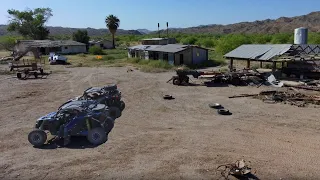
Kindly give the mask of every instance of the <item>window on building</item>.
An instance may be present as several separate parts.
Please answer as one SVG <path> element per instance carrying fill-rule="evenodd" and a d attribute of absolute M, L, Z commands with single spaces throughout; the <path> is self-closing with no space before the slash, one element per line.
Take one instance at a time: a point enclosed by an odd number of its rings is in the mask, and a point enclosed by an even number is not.
<path fill-rule="evenodd" d="M 168 55 L 169 54 L 165 53 L 163 55 L 163 60 L 168 61 Z"/>
<path fill-rule="evenodd" d="M 66 47 L 65 45 L 64 49 L 68 49 L 67 45 Z"/>

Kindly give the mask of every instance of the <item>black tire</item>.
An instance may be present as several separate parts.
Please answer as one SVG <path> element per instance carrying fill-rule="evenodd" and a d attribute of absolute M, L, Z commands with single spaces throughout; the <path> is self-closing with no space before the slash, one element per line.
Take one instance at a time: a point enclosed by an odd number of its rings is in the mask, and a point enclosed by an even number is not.
<path fill-rule="evenodd" d="M 16 74 L 18 79 L 22 79 L 22 73 L 18 73 Z"/>
<path fill-rule="evenodd" d="M 174 98 L 170 95 L 165 95 L 164 94 L 163 99 L 170 100 Z"/>
<path fill-rule="evenodd" d="M 124 101 L 121 100 L 120 103 L 120 109 L 122 112 L 125 108 L 125 104 Z"/>
<path fill-rule="evenodd" d="M 210 103 L 209 106 L 211 108 L 218 109 L 222 109 L 223 108 L 221 104 L 215 103 Z"/>
<path fill-rule="evenodd" d="M 181 80 L 180 82 L 179 78 L 174 78 L 173 80 L 173 84 L 176 85 L 180 85 L 181 84 Z"/>
<path fill-rule="evenodd" d="M 94 145 L 99 145 L 105 143 L 107 140 L 107 135 L 104 129 L 100 127 L 98 127 L 91 129 L 88 133 L 87 138 L 90 143 Z"/>
<path fill-rule="evenodd" d="M 44 131 L 37 129 L 32 131 L 31 131 L 28 136 L 28 141 L 35 147 L 40 147 L 45 143 L 47 139 L 47 135 Z"/>
<path fill-rule="evenodd" d="M 112 117 L 114 119 L 119 118 L 122 114 L 120 108 L 114 106 L 110 106 L 112 107 L 109 107 L 109 111 L 110 117 Z"/>
<path fill-rule="evenodd" d="M 217 110 L 219 114 L 224 115 L 231 115 L 231 112 L 229 110 L 225 109 L 219 109 Z"/>
<path fill-rule="evenodd" d="M 114 119 L 113 119 L 109 117 L 108 117 L 105 122 L 104 126 L 105 130 L 105 132 L 107 135 L 107 137 L 109 133 L 110 133 L 114 126 Z"/>

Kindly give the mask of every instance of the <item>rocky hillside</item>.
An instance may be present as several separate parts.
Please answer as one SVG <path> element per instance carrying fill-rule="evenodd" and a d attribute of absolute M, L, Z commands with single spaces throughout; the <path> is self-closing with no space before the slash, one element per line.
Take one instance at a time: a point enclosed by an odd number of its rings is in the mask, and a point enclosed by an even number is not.
<path fill-rule="evenodd" d="M 320 32 L 320 11 L 316 12 L 313 12 L 309 14 L 301 16 L 291 17 L 282 17 L 275 20 L 267 19 L 268 20 L 249 22 L 243 22 L 234 24 L 224 25 L 204 25 L 196 27 L 184 28 L 176 28 L 170 29 L 170 32 L 196 33 L 215 33 L 219 34 L 240 33 L 265 33 L 269 34 L 285 32 L 293 32 L 294 29 L 300 27 L 305 27 L 309 28 L 309 31 L 316 32 Z"/>
<path fill-rule="evenodd" d="M 78 30 L 78 28 L 74 28 L 58 27 L 50 27 L 49 25 L 50 35 L 70 35 L 74 32 Z M 99 29 L 88 28 L 84 29 L 87 30 L 90 37 L 91 36 L 100 36 L 105 35 L 110 33 L 109 30 L 105 29 Z M 130 35 L 128 34 L 137 35 L 141 35 L 142 33 L 137 30 L 128 30 L 118 29 L 117 34 L 120 35 L 125 35 L 123 34 Z M 8 33 L 6 29 L 7 29 L 7 26 L 5 25 L 0 25 L 0 36 L 7 35 Z"/>

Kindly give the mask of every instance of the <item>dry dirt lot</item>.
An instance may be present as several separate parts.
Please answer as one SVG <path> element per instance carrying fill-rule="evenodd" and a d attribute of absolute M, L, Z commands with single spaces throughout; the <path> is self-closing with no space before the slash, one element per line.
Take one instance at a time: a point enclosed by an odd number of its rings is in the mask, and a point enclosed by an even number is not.
<path fill-rule="evenodd" d="M 303 108 L 280 104 L 266 104 L 257 99 L 245 98 L 228 99 L 228 96 L 243 93 L 256 93 L 267 87 L 206 87 L 202 86 L 182 87 L 166 83 L 173 73 L 150 74 L 137 71 L 127 73 L 126 68 L 70 68 L 51 75 L 47 79 L 29 80 L 18 80 L 7 75 L 0 75 L 0 179 L 157 179 L 219 179 L 220 174 L 216 172 L 216 167 L 221 164 L 230 163 L 240 159 L 251 161 L 251 166 L 259 179 L 320 179 L 320 116 L 319 109 L 313 107 Z M 97 147 L 87 145 L 85 139 L 77 138 L 68 147 L 58 148 L 53 146 L 43 149 L 37 149 L 28 144 L 27 135 L 32 129 L 37 118 L 48 113 L 56 110 L 58 106 L 70 98 L 80 95 L 82 91 L 90 86 L 101 86 L 110 83 L 116 83 L 123 94 L 126 107 L 122 116 L 116 120 L 116 124 L 106 143 Z M 215 110 L 208 108 L 210 102 L 219 102 L 232 111 L 233 115 L 229 116 L 218 115 Z M 176 99 L 167 102 L 161 98 L 165 94 L 172 94 Z"/>

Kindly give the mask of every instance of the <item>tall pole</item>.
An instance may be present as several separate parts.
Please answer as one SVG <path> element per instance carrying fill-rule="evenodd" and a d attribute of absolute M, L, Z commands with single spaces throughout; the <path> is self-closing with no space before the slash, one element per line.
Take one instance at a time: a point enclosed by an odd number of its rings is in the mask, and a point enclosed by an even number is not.
<path fill-rule="evenodd" d="M 168 33 L 168 22 L 166 23 L 167 27 L 167 38 L 169 38 Z"/>
<path fill-rule="evenodd" d="M 159 39 L 160 37 L 160 32 L 159 28 L 160 26 L 158 22 L 158 29 Z"/>

